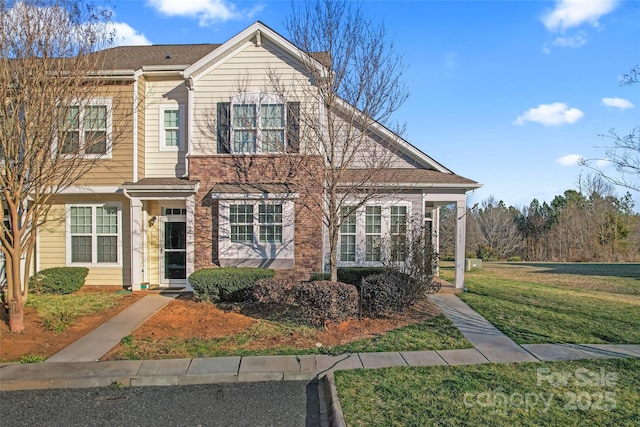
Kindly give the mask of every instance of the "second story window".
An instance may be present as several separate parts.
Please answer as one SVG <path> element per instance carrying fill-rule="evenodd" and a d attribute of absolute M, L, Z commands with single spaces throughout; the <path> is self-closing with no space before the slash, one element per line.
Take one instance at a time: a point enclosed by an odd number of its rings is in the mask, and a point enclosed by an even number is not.
<path fill-rule="evenodd" d="M 183 110 L 180 106 L 175 105 L 171 106 L 160 106 L 159 129 L 159 138 L 160 142 L 159 146 L 160 150 L 174 151 L 183 147 L 183 142 L 184 136 L 183 132 L 184 126 L 184 117 Z"/>
<path fill-rule="evenodd" d="M 109 99 L 94 100 L 82 105 L 73 105 L 68 107 L 63 122 L 60 127 L 58 145 L 61 153 L 65 155 L 93 157 L 110 155 L 111 149 L 110 133 L 111 129 L 111 107 Z"/>
<path fill-rule="evenodd" d="M 283 103 L 274 98 L 278 97 L 256 94 L 252 94 L 233 99 L 231 103 L 224 102 L 218 103 L 217 122 L 218 153 L 257 154 L 268 153 L 297 153 L 299 148 L 299 120 L 300 104 L 296 102 Z"/>

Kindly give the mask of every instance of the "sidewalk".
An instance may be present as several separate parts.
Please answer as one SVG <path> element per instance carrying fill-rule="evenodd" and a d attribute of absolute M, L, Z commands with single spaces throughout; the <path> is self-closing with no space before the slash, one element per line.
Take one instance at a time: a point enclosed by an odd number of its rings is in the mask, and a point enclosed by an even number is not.
<path fill-rule="evenodd" d="M 621 345 L 533 344 L 519 346 L 452 293 L 429 297 L 475 347 L 470 349 L 347 354 L 335 356 L 323 355 L 230 357 L 160 360 L 96 362 L 99 358 L 171 300 L 176 295 L 148 295 L 94 331 L 41 364 L 4 364 L 0 366 L 0 390 L 107 386 L 115 383 L 127 386 L 200 384 L 205 383 L 298 380 L 311 380 L 336 370 L 401 366 L 457 365 L 487 363 L 529 362 L 599 358 L 640 357 L 640 345 Z"/>

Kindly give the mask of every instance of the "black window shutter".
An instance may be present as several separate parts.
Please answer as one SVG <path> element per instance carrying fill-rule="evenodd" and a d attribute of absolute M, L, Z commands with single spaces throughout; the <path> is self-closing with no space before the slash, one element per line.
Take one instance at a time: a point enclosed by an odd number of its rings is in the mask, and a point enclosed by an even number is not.
<path fill-rule="evenodd" d="M 230 102 L 219 102 L 217 105 L 217 151 L 219 154 L 230 153 Z"/>
<path fill-rule="evenodd" d="M 291 153 L 299 153 L 299 126 L 300 102 L 288 102 L 287 105 L 287 151 Z"/>

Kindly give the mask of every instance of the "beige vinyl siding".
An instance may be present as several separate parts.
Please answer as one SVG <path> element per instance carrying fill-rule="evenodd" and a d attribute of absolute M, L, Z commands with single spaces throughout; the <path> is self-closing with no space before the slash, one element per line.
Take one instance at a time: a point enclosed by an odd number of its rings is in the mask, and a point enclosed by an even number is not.
<path fill-rule="evenodd" d="M 290 55 L 272 43 L 264 39 L 261 48 L 249 44 L 207 74 L 199 77 L 195 84 L 194 97 L 193 154 L 215 154 L 217 149 L 216 120 L 217 108 L 217 102 L 229 102 L 231 97 L 241 92 L 250 93 L 271 93 L 268 70 L 279 73 L 283 81 L 292 81 L 298 85 L 308 83 L 308 79 L 304 77 L 300 64 Z M 299 92 L 292 95 L 289 100 L 299 100 L 303 94 Z"/>
<path fill-rule="evenodd" d="M 157 285 L 160 281 L 160 272 L 159 243 L 160 237 L 159 233 L 160 225 L 158 220 L 154 225 L 147 228 L 147 257 L 148 279 L 152 285 Z M 148 217 L 160 217 L 160 204 L 156 201 L 147 201 L 145 207 L 148 211 Z"/>
<path fill-rule="evenodd" d="M 131 180 L 133 167 L 133 83 L 124 83 L 112 84 L 103 88 L 95 97 L 104 97 L 111 98 L 112 102 L 112 158 L 104 158 L 97 160 L 95 164 L 76 184 L 81 185 L 118 185 Z"/>
<path fill-rule="evenodd" d="M 68 266 L 67 262 L 66 209 L 67 205 L 90 205 L 105 203 L 116 203 L 121 207 L 120 242 L 122 246 L 120 266 L 89 266 L 89 272 L 85 284 L 91 286 L 122 286 L 130 283 L 130 259 L 131 255 L 129 202 L 126 198 L 116 195 L 93 195 L 91 196 L 63 196 L 57 197 L 49 212 L 47 222 L 38 228 L 38 264 L 39 270 L 54 267 Z"/>
<path fill-rule="evenodd" d="M 138 144 L 137 148 L 138 156 L 138 179 L 142 179 L 146 176 L 145 167 L 145 148 L 146 134 L 145 130 L 146 116 L 146 80 L 142 75 L 138 82 Z"/>
<path fill-rule="evenodd" d="M 161 78 L 156 77 L 146 79 L 145 120 L 144 126 L 145 132 L 145 167 L 145 177 L 180 177 L 186 174 L 185 164 L 187 132 L 187 119 L 186 121 L 188 98 L 188 91 L 182 79 L 178 77 L 174 78 Z M 160 115 L 160 106 L 182 107 L 181 112 L 184 116 L 181 121 L 184 127 L 182 131 L 183 139 L 180 150 L 161 150 L 160 145 L 160 124 L 163 119 Z"/>

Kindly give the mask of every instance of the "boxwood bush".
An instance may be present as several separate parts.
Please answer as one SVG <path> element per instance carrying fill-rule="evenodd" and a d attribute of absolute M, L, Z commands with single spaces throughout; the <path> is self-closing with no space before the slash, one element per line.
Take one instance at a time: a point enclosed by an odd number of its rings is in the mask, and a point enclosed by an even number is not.
<path fill-rule="evenodd" d="M 306 320 L 317 325 L 323 325 L 329 322 L 340 322 L 357 315 L 358 311 L 358 293 L 355 286 L 345 283 L 325 281 L 314 281 L 316 282 L 303 283 L 297 287 L 295 298 L 296 303 L 300 308 L 300 312 Z"/>
<path fill-rule="evenodd" d="M 344 283 L 350 284 L 359 287 L 362 280 L 365 277 L 377 274 L 382 274 L 387 271 L 387 267 L 342 267 L 337 270 L 338 281 Z M 330 280 L 330 273 L 316 273 L 311 276 L 310 281 L 319 281 Z"/>
<path fill-rule="evenodd" d="M 406 307 L 412 303 L 414 299 L 412 294 L 411 279 L 406 275 L 400 273 L 394 274 L 389 272 L 369 276 L 363 279 L 359 290 L 360 300 L 361 314 L 367 315 L 372 318 L 379 317 L 392 313 L 398 313 L 403 311 Z"/>
<path fill-rule="evenodd" d="M 90 269 L 83 267 L 56 267 L 42 270 L 29 278 L 29 286 L 32 292 L 36 294 L 69 294 L 79 290 L 83 285 Z"/>
<path fill-rule="evenodd" d="M 194 295 L 197 299 L 206 301 L 217 302 L 238 302 L 251 298 L 252 294 L 252 290 L 257 280 L 269 278 L 275 276 L 275 271 L 270 269 L 256 268 L 223 267 L 225 268 L 209 268 L 196 271 L 189 276 L 189 282 L 193 289 Z"/>
<path fill-rule="evenodd" d="M 256 282 L 253 291 L 254 298 L 259 302 L 265 304 L 284 304 L 291 305 L 295 304 L 295 295 L 298 288 L 301 284 L 299 280 L 287 278 L 269 278 L 267 279 L 261 279 Z"/>

